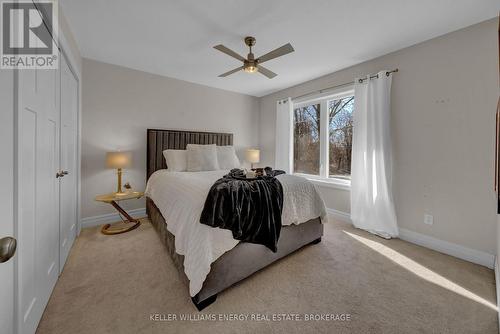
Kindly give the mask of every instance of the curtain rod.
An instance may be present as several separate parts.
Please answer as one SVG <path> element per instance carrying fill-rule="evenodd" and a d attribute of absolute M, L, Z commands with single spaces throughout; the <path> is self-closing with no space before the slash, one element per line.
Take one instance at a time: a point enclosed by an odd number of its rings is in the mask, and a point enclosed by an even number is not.
<path fill-rule="evenodd" d="M 356 82 L 354 81 L 350 81 L 352 82 L 348 82 L 333 86 L 318 90 L 314 91 L 294 97 L 291 99 L 293 100 L 311 95 L 316 94 L 320 94 L 332 89 L 341 87 L 355 84 Z M 386 76 L 388 76 L 392 73 L 396 73 L 400 70 L 397 68 L 396 69 L 388 71 L 386 71 Z M 366 77 L 358 79 L 358 82 L 361 83 L 369 78 Z M 378 74 L 372 74 L 374 75 L 370 75 L 370 79 L 378 78 Z"/>

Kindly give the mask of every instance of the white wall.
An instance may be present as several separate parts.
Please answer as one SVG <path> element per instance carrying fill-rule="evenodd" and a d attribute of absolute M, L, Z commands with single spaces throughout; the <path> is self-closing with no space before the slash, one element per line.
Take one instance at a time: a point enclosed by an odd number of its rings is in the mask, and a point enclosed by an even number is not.
<path fill-rule="evenodd" d="M 493 19 L 425 42 L 261 98 L 260 133 L 259 137 L 263 164 L 274 164 L 274 154 L 275 104 L 278 99 L 297 96 L 316 90 L 351 81 L 355 78 L 381 70 L 399 68 L 399 73 L 394 74 L 392 93 L 392 120 L 395 161 L 395 197 L 398 220 L 400 227 L 491 254 L 496 254 L 496 199 L 493 189 L 494 169 L 495 116 L 498 93 L 498 20 Z M 328 207 L 348 212 L 349 202 L 348 191 L 332 189 L 322 189 Z M 427 212 L 434 215 L 434 226 L 423 225 L 423 215 Z"/>
<path fill-rule="evenodd" d="M 58 14 L 59 22 L 59 30 L 63 32 L 65 38 L 67 43 L 67 48 L 65 52 L 70 54 L 75 63 L 74 66 L 76 67 L 74 70 L 79 73 L 81 73 L 82 64 L 82 60 L 80 50 L 79 52 L 79 47 L 76 41 L 68 23 L 59 3 L 59 16 Z"/>
<path fill-rule="evenodd" d="M 200 85 L 87 59 L 83 59 L 83 63 L 82 122 L 82 218 L 115 212 L 111 206 L 93 201 L 95 195 L 116 191 L 116 171 L 105 169 L 105 152 L 119 149 L 133 151 L 133 166 L 124 172 L 124 182 L 130 182 L 134 189 L 144 190 L 146 178 L 146 128 L 185 129 L 234 133 L 234 144 L 238 151 L 239 157 L 243 159 L 242 151 L 248 147 L 257 145 L 259 106 L 257 98 Z M 146 206 L 142 200 L 123 203 L 128 210 Z"/>

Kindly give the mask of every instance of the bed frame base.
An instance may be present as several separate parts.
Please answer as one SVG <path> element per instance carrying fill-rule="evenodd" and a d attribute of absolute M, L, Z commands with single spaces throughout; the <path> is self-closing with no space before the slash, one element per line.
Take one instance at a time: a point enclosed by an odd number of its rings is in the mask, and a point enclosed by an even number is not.
<path fill-rule="evenodd" d="M 319 244 L 322 240 L 322 238 L 320 237 L 316 239 L 311 242 L 311 244 L 315 245 L 313 244 Z"/>
<path fill-rule="evenodd" d="M 281 230 L 281 234 L 278 243 L 278 250 L 275 254 L 264 246 L 250 243 L 240 242 L 236 247 L 225 253 L 211 265 L 211 270 L 204 281 L 202 289 L 191 299 L 198 310 L 205 308 L 215 301 L 218 293 L 271 264 L 307 245 L 320 243 L 323 232 L 323 225 L 319 217 L 298 225 L 284 226 Z M 146 198 L 146 205 L 147 213 L 151 223 L 155 228 L 180 274 L 180 278 L 189 286 L 189 281 L 184 271 L 184 256 L 177 254 L 175 250 L 175 238 L 167 229 L 167 225 L 159 210 L 150 198 Z"/>
<path fill-rule="evenodd" d="M 216 294 L 209 297 L 199 302 L 196 302 L 195 296 L 191 298 L 193 303 L 199 312 L 200 311 L 201 311 L 208 306 L 215 302 L 217 298 L 217 294 Z"/>
<path fill-rule="evenodd" d="M 217 298 L 217 294 L 215 294 L 199 302 L 195 301 L 198 299 L 195 297 L 191 297 L 193 303 L 197 309 L 198 311 L 202 311 L 205 308 L 215 302 Z M 320 237 L 311 242 L 310 244 L 312 245 L 319 244 L 322 240 L 322 238 Z"/>

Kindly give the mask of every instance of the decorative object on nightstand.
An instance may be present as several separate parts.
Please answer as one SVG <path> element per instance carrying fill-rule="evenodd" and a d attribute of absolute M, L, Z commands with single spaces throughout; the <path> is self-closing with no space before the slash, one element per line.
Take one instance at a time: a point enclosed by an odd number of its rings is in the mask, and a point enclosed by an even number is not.
<path fill-rule="evenodd" d="M 254 167 L 254 163 L 259 163 L 260 161 L 260 150 L 256 149 L 248 149 L 246 150 L 245 159 L 246 161 L 251 163 L 251 168 L 253 171 Z"/>
<path fill-rule="evenodd" d="M 98 201 L 111 204 L 119 213 L 121 217 L 122 215 L 127 219 L 122 221 L 127 224 L 131 223 L 132 225 L 122 228 L 117 228 L 111 229 L 111 224 L 105 224 L 101 229 L 102 234 L 111 235 L 118 234 L 127 232 L 136 228 L 140 225 L 140 221 L 130 216 L 124 209 L 119 206 L 117 202 L 127 200 L 134 199 L 138 199 L 144 196 L 144 192 L 131 191 L 126 193 L 121 194 L 113 193 L 102 195 L 96 196 L 94 200 Z"/>
<path fill-rule="evenodd" d="M 132 188 L 129 182 L 127 182 L 127 184 L 126 182 L 124 186 L 125 190 L 125 194 L 126 193 L 128 194 L 132 192 Z"/>
<path fill-rule="evenodd" d="M 120 196 L 126 195 L 126 193 L 122 192 L 122 169 L 130 167 L 131 163 L 131 152 L 123 152 L 119 151 L 117 152 L 107 152 L 106 157 L 106 166 L 109 168 L 117 169 L 117 190 L 115 195 Z"/>

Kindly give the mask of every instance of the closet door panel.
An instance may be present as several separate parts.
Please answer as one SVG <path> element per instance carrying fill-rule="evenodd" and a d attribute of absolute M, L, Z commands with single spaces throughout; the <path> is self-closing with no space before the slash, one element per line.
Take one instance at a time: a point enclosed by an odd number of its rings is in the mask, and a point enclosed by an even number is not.
<path fill-rule="evenodd" d="M 18 315 L 20 322 L 25 323 L 29 320 L 34 306 L 36 309 L 40 302 L 37 296 L 36 278 L 37 274 L 36 264 L 37 254 L 36 244 L 37 206 L 36 186 L 37 156 L 37 113 L 29 108 L 25 107 L 20 110 L 18 115 L 19 125 L 19 134 L 18 139 L 19 149 L 18 153 L 19 161 L 19 181 L 18 194 L 19 198 L 18 227 L 18 282 L 19 286 L 18 299 L 19 310 Z"/>
<path fill-rule="evenodd" d="M 77 170 L 76 166 L 77 162 L 77 122 L 78 100 L 78 82 L 63 56 L 61 62 L 61 170 L 69 172 L 60 180 L 60 196 L 61 200 L 60 205 L 60 267 L 61 271 L 76 236 L 77 210 Z"/>
<path fill-rule="evenodd" d="M 18 239 L 19 243 L 18 284 L 18 324 L 20 333 L 34 333 L 57 279 L 59 272 L 59 182 L 56 176 L 59 166 L 59 133 L 60 125 L 59 92 L 59 70 L 35 69 L 37 70 L 17 70 L 18 84 L 18 185 Z"/>

